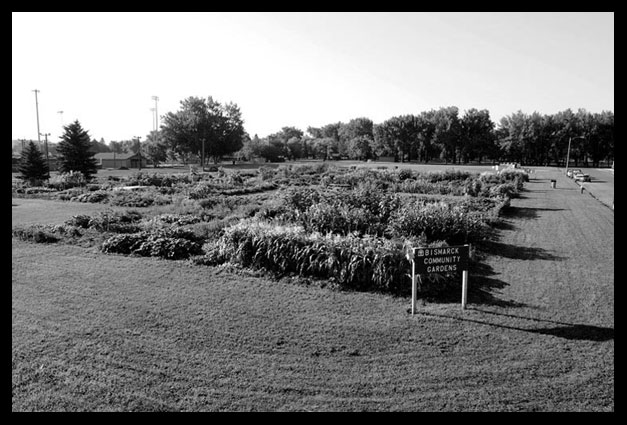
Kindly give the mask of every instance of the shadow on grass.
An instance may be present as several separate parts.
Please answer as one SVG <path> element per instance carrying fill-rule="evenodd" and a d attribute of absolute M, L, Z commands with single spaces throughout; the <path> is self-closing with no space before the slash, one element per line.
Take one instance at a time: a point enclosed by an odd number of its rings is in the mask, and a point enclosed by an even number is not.
<path fill-rule="evenodd" d="M 427 312 L 419 312 L 419 314 L 485 325 L 499 328 L 531 333 L 545 335 L 553 336 L 570 340 L 576 340 L 600 342 L 609 341 L 614 339 L 614 329 L 612 328 L 581 324 L 574 324 L 534 318 L 484 311 L 480 309 L 472 308 L 467 308 L 478 312 L 543 323 L 549 323 L 558 326 L 538 327 L 534 327 L 528 328 L 508 325 L 463 317 Z"/>
<path fill-rule="evenodd" d="M 487 254 L 494 256 L 498 256 L 510 259 L 523 260 L 544 260 L 561 261 L 565 259 L 565 257 L 558 256 L 545 249 L 536 247 L 523 247 L 489 240 L 487 241 L 483 241 L 477 244 L 477 247 Z"/>
<path fill-rule="evenodd" d="M 492 277 L 496 274 L 491 266 L 479 261 L 471 261 L 469 268 L 469 282 L 467 292 L 467 301 L 472 304 L 479 305 L 485 305 L 503 307 L 526 307 L 526 304 L 511 300 L 505 300 L 498 297 L 499 292 L 510 284 L 500 279 Z M 461 301 L 461 272 L 452 280 L 455 283 L 447 285 L 446 289 L 441 290 L 436 293 L 431 294 L 427 292 L 419 296 L 429 303 L 453 303 Z"/>
<path fill-rule="evenodd" d="M 563 211 L 566 209 L 558 208 L 546 208 L 524 207 L 514 207 L 510 206 L 503 209 L 501 213 L 503 218 L 518 219 L 535 219 L 538 215 L 538 211 Z"/>

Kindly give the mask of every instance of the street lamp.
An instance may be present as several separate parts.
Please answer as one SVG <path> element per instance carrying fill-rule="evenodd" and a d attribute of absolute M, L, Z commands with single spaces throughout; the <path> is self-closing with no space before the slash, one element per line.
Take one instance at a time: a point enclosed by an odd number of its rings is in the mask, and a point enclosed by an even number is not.
<path fill-rule="evenodd" d="M 156 116 L 155 114 L 156 108 L 150 108 L 150 111 L 152 111 L 153 129 L 154 132 L 156 132 Z"/>
<path fill-rule="evenodd" d="M 584 139 L 584 137 L 582 136 L 571 137 L 573 136 L 569 137 L 569 141 L 567 153 L 566 165 L 565 172 L 567 176 L 569 161 L 569 157 L 571 145 L 571 141 L 574 139 Z"/>
<path fill-rule="evenodd" d="M 155 129 L 158 130 L 158 105 L 159 97 L 157 96 L 152 96 L 152 98 L 155 102 Z"/>

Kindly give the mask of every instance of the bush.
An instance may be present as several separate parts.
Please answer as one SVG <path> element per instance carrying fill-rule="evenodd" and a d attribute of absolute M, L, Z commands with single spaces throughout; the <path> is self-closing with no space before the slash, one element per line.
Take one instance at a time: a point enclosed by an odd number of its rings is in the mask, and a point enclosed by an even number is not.
<path fill-rule="evenodd" d="M 398 173 L 398 179 L 399 181 L 403 181 L 409 179 L 414 178 L 413 172 L 409 169 L 401 169 Z"/>
<path fill-rule="evenodd" d="M 114 235 L 103 242 L 101 248 L 102 252 L 155 257 L 175 260 L 180 259 L 185 259 L 195 255 L 203 254 L 201 241 L 191 232 L 180 229 L 175 229 L 161 228 L 130 234 Z"/>
<path fill-rule="evenodd" d="M 110 205 L 129 207 L 148 207 L 154 205 L 165 205 L 171 203 L 171 197 L 159 194 L 156 190 L 152 189 L 153 190 L 117 190 L 113 191 L 109 201 Z"/>
<path fill-rule="evenodd" d="M 50 177 L 49 186 L 61 190 L 67 189 L 80 186 L 86 186 L 87 180 L 84 174 L 78 171 L 70 171 L 65 173 L 61 173 Z"/>
<path fill-rule="evenodd" d="M 329 234 L 307 233 L 302 226 L 282 226 L 265 222 L 243 221 L 235 225 L 225 229 L 223 235 L 218 241 L 209 243 L 204 246 L 205 255 L 194 260 L 199 264 L 216 265 L 226 262 L 273 272 L 279 275 L 296 274 L 309 277 L 327 279 L 342 289 L 351 290 L 384 292 L 398 294 L 407 294 L 411 288 L 408 277 L 412 265 L 404 253 L 404 244 L 400 241 L 395 241 L 371 236 L 359 237 L 353 235 L 341 236 Z M 425 246 L 424 239 L 411 238 L 405 241 L 413 246 Z M 430 291 L 429 284 L 435 279 L 424 279 L 422 290 L 424 294 Z M 444 246 L 444 242 L 436 242 L 428 246 Z"/>
<path fill-rule="evenodd" d="M 410 264 L 397 244 L 387 240 L 375 238 L 359 238 L 352 235 L 344 237 L 329 235 L 307 234 L 301 226 L 278 226 L 265 223 L 245 221 L 225 229 L 222 237 L 210 253 L 214 259 L 227 259 L 231 262 L 246 267 L 261 268 L 280 274 L 295 273 L 300 275 L 330 279 L 343 289 L 370 290 L 389 292 L 398 292 L 408 284 L 406 274 Z"/>
<path fill-rule="evenodd" d="M 200 222 L 200 217 L 190 214 L 169 214 L 165 213 L 152 218 L 149 222 L 155 223 L 168 224 L 170 225 L 183 226 Z"/>
<path fill-rule="evenodd" d="M 429 241 L 445 241 L 450 244 L 473 242 L 485 238 L 488 234 L 489 228 L 486 217 L 481 213 L 466 210 L 462 208 L 449 205 L 443 201 L 426 203 L 413 202 L 398 210 L 391 219 L 388 226 L 388 231 L 392 236 L 402 237 L 418 236 L 424 234 Z"/>
<path fill-rule="evenodd" d="M 98 191 L 84 193 L 74 196 L 69 199 L 72 201 L 82 202 L 97 203 L 106 203 L 110 196 L 110 192 L 103 190 L 96 190 Z"/>
<path fill-rule="evenodd" d="M 178 184 L 187 184 L 192 182 L 189 174 L 185 173 L 176 174 L 150 173 L 140 171 L 130 175 L 125 178 L 125 184 L 132 186 L 144 186 L 167 187 L 172 187 Z"/>
<path fill-rule="evenodd" d="M 53 234 L 54 229 L 49 226 L 41 225 L 31 225 L 26 227 L 16 227 L 12 229 L 12 236 L 17 238 L 21 240 L 33 242 L 38 243 L 55 243 L 59 241 L 59 238 Z"/>
<path fill-rule="evenodd" d="M 76 215 L 67 220 L 64 224 L 81 228 L 91 228 L 103 232 L 128 233 L 139 232 L 140 226 L 136 223 L 143 217 L 139 212 L 130 210 L 122 212 L 112 211 L 105 211 L 99 212 L 96 216 Z"/>

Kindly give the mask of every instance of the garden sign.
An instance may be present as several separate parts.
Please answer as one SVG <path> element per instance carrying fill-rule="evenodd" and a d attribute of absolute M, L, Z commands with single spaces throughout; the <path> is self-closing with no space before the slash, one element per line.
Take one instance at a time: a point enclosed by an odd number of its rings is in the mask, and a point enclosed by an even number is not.
<path fill-rule="evenodd" d="M 417 275 L 423 274 L 442 273 L 462 271 L 462 298 L 461 305 L 462 309 L 466 309 L 468 274 L 468 262 L 470 251 L 470 245 L 455 246 L 419 248 L 410 248 L 407 252 L 407 257 L 412 263 L 412 305 L 411 310 L 413 315 L 415 312 L 416 296 L 417 288 Z"/>

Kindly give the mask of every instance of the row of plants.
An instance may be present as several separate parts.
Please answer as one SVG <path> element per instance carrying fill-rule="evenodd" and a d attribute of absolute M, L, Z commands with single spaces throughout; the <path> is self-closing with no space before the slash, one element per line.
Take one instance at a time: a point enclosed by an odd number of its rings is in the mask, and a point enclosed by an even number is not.
<path fill-rule="evenodd" d="M 227 262 L 250 268 L 261 269 L 281 275 L 291 274 L 328 280 L 332 284 L 344 290 L 371 291 L 399 294 L 406 294 L 408 290 L 407 281 L 407 273 L 410 268 L 410 263 L 404 253 L 404 243 L 425 244 L 422 238 L 411 238 L 404 241 L 381 238 L 368 235 L 362 236 L 350 234 L 344 236 L 328 233 L 308 232 L 300 225 L 284 225 L 256 220 L 245 220 L 225 229 L 219 240 L 208 243 L 204 246 L 205 255 L 193 258 L 196 264 L 219 265 Z M 437 279 L 425 279 L 423 293 L 436 291 L 428 285 Z M 445 242 L 436 242 L 429 246 L 444 246 Z"/>

